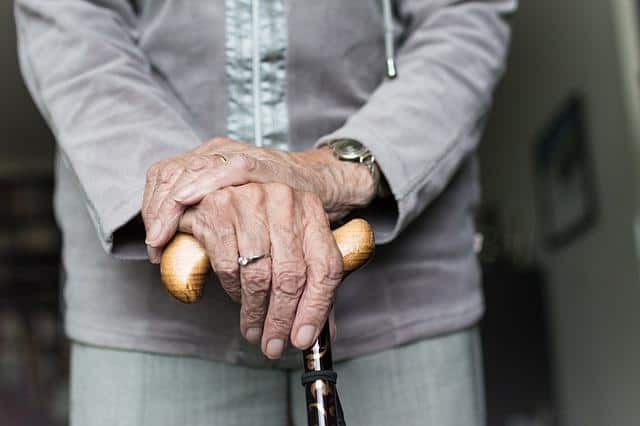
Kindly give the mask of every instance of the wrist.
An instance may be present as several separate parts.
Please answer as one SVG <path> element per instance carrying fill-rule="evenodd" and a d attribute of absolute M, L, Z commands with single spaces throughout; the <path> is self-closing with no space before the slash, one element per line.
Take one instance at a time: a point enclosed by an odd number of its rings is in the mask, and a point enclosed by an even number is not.
<path fill-rule="evenodd" d="M 366 207 L 375 198 L 377 189 L 375 180 L 366 164 L 340 160 L 334 156 L 331 149 L 327 146 L 298 153 L 305 163 L 309 165 L 315 177 L 316 192 L 322 200 L 325 210 L 329 213 L 345 213 L 354 209 Z"/>

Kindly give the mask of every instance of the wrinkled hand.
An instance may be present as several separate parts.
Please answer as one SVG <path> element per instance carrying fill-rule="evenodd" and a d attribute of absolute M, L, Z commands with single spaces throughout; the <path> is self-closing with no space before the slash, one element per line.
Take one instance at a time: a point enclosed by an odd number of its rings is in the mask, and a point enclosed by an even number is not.
<path fill-rule="evenodd" d="M 312 193 L 295 190 L 285 184 L 272 183 L 268 184 L 250 184 L 222 189 L 206 195 L 198 205 L 186 211 L 179 221 L 180 230 L 194 235 L 204 246 L 222 286 L 233 299 L 241 303 L 240 328 L 246 339 L 254 343 L 261 342 L 262 351 L 270 358 L 279 358 L 289 338 L 297 348 L 306 348 L 316 339 L 327 318 L 336 289 L 342 278 L 342 258 L 329 226 L 329 221 L 319 197 Z M 246 256 L 261 255 L 267 253 L 272 255 L 240 267 L 237 261 L 239 254 Z"/>
<path fill-rule="evenodd" d="M 367 205 L 374 196 L 373 180 L 365 166 L 336 160 L 328 149 L 317 149 L 301 152 L 285 152 L 256 146 L 224 138 L 218 138 L 207 142 L 190 152 L 155 164 L 148 170 L 142 214 L 146 226 L 149 257 L 153 263 L 159 262 L 162 248 L 174 235 L 180 219 L 186 208 L 197 204 L 206 196 L 219 189 L 249 183 L 282 183 L 298 190 L 316 194 L 332 220 L 342 217 L 355 208 Z"/>

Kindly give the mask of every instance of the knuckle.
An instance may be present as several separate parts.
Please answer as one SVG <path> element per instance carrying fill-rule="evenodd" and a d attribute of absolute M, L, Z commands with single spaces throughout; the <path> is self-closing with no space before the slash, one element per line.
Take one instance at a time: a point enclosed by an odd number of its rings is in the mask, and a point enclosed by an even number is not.
<path fill-rule="evenodd" d="M 196 155 L 191 157 L 188 161 L 187 165 L 187 169 L 192 172 L 196 172 L 201 170 L 205 168 L 210 165 L 209 159 L 203 155 Z"/>
<path fill-rule="evenodd" d="M 242 278 L 246 291 L 250 295 L 255 295 L 265 293 L 268 291 L 268 287 L 271 279 L 271 272 L 268 268 L 262 267 L 253 267 L 249 268 L 244 268 L 241 273 Z"/>
<path fill-rule="evenodd" d="M 339 275 L 340 271 L 332 270 L 332 267 L 329 261 L 323 261 L 319 260 L 314 262 L 316 266 L 311 271 L 313 281 L 323 286 L 335 286 L 337 281 L 339 280 Z"/>
<path fill-rule="evenodd" d="M 292 320 L 279 315 L 275 315 L 269 319 L 269 327 L 274 330 L 276 334 L 288 334 L 291 328 L 292 324 Z"/>
<path fill-rule="evenodd" d="M 168 183 L 172 181 L 182 170 L 181 165 L 176 161 L 171 161 L 166 164 L 162 168 L 159 173 L 159 177 L 162 183 Z"/>
<path fill-rule="evenodd" d="M 335 277 L 331 277 L 327 272 L 321 275 L 317 281 L 317 284 L 320 295 L 325 295 L 331 297 L 335 291 L 338 286 L 339 282 Z"/>
<path fill-rule="evenodd" d="M 252 171 L 256 168 L 258 159 L 257 161 L 254 157 L 252 157 L 243 153 L 239 153 L 235 158 L 235 165 L 242 170 L 248 171 Z"/>
<path fill-rule="evenodd" d="M 259 306 L 266 302 L 266 300 L 269 294 L 269 287 L 261 284 L 255 283 L 244 283 L 242 286 L 243 299 L 247 305 L 252 307 Z"/>
<path fill-rule="evenodd" d="M 243 302 L 241 310 L 241 315 L 245 324 L 263 324 L 266 314 L 266 308 L 262 305 L 253 307 L 249 307 Z"/>
<path fill-rule="evenodd" d="M 303 291 L 306 278 L 306 269 L 302 263 L 302 265 L 296 262 L 288 265 L 280 265 L 280 268 L 274 273 L 273 286 L 273 291 L 275 295 L 286 299 L 299 299 Z"/>
<path fill-rule="evenodd" d="M 269 285 L 264 283 L 256 282 L 245 282 L 242 286 L 242 290 L 246 300 L 248 304 L 252 305 L 261 304 L 268 298 L 269 292 Z"/>
<path fill-rule="evenodd" d="M 332 275 L 328 269 L 323 268 L 317 271 L 313 274 L 312 285 L 309 286 L 310 295 L 312 300 L 316 299 L 323 300 L 331 300 L 340 282 L 338 275 Z"/>

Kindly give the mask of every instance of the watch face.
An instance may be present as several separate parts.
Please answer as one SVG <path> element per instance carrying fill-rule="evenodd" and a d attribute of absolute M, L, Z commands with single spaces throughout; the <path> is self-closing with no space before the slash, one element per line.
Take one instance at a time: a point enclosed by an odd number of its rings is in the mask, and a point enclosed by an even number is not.
<path fill-rule="evenodd" d="M 358 160 L 367 153 L 366 147 L 359 142 L 355 140 L 349 139 L 344 139 L 335 143 L 334 148 L 335 152 L 341 159 L 348 160 Z"/>

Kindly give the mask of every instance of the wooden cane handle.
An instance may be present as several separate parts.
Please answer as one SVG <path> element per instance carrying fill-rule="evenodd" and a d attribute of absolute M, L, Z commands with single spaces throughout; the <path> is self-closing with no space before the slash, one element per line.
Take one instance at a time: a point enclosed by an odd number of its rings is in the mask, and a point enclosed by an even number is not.
<path fill-rule="evenodd" d="M 162 255 L 160 267 L 162 280 L 169 293 L 181 302 L 188 303 L 195 303 L 201 298 L 205 280 L 211 268 L 209 259 L 205 250 L 195 238 L 188 234 L 178 233 L 168 245 Z M 364 219 L 354 219 L 332 232 L 342 255 L 345 274 L 352 272 L 364 264 L 372 255 L 375 247 L 373 229 Z"/>

